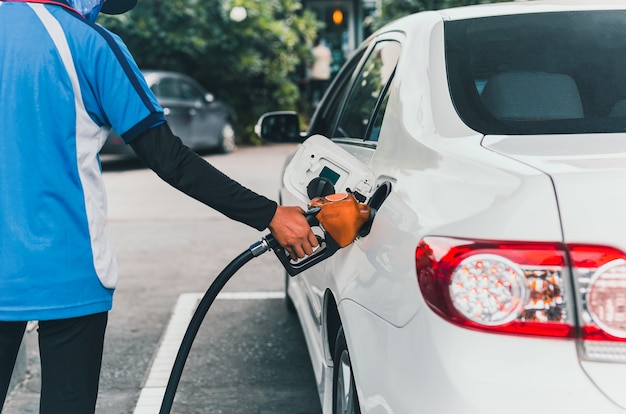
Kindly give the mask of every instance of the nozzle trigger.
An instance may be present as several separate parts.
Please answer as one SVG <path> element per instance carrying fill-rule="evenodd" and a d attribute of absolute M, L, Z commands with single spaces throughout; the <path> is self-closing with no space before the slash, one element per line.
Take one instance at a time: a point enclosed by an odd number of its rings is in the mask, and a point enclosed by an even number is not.
<path fill-rule="evenodd" d="M 297 260 L 292 260 L 284 249 L 279 245 L 272 246 L 272 249 L 289 275 L 294 276 L 326 259 L 334 254 L 339 249 L 339 245 L 331 238 L 327 236 L 326 239 L 319 236 L 317 236 L 319 247 L 315 249 L 311 255 Z"/>
<path fill-rule="evenodd" d="M 309 209 L 303 213 L 305 216 L 310 227 L 319 226 L 319 221 L 317 218 L 317 214 L 321 211 L 321 207 L 317 206 L 313 206 L 315 207 L 309 207 Z"/>

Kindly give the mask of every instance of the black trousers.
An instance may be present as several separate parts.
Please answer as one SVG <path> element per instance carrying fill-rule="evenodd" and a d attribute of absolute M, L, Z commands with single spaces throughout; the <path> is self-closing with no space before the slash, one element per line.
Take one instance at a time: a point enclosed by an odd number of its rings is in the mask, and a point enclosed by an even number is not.
<path fill-rule="evenodd" d="M 38 330 L 39 340 L 39 350 L 41 361 L 41 385 L 40 414 L 57 414 L 61 413 L 84 414 L 93 414 L 95 410 L 102 357 L 104 338 L 108 317 L 107 312 L 76 318 L 47 321 L 40 321 Z M 21 341 L 26 327 L 26 322 L 0 322 L 0 411 L 2 410 Z"/>

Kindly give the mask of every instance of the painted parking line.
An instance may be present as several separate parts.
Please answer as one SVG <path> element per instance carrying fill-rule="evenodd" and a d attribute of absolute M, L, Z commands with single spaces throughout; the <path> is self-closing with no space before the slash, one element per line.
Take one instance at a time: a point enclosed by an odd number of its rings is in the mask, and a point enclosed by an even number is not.
<path fill-rule="evenodd" d="M 178 350 L 190 321 L 204 293 L 185 293 L 180 295 L 166 329 L 162 340 L 156 352 L 156 356 L 153 361 L 147 378 L 141 391 L 136 405 L 133 414 L 157 414 L 160 409 L 171 371 L 175 361 Z M 221 292 L 215 300 L 251 300 L 284 299 L 284 292 Z"/>

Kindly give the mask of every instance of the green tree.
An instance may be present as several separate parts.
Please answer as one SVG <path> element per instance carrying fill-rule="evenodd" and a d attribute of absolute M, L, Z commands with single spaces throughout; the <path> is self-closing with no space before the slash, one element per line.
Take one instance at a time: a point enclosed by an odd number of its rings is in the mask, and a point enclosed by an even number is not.
<path fill-rule="evenodd" d="M 135 9 L 121 16 L 101 16 L 99 23 L 121 36 L 135 57 L 139 66 L 145 68 L 181 71 L 197 79 L 220 99 L 233 106 L 239 115 L 239 139 L 245 142 L 256 142 L 252 127 L 259 115 L 273 109 L 297 109 L 300 99 L 298 87 L 293 77 L 298 65 L 309 57 L 309 46 L 317 33 L 318 23 L 313 14 L 302 9 L 300 0 L 152 0 L 140 1 Z M 242 6 L 246 12 L 245 18 L 239 22 L 230 18 L 231 9 Z"/>

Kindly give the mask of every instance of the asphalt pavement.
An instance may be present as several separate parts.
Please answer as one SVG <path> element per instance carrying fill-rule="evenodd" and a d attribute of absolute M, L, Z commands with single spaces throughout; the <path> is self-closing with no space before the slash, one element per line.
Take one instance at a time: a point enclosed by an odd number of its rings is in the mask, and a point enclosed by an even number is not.
<path fill-rule="evenodd" d="M 227 218 L 171 188 L 137 161 L 108 159 L 102 164 L 109 198 L 109 228 L 116 246 L 120 271 L 120 279 L 109 319 L 97 409 L 98 414 L 142 414 L 157 413 L 159 408 L 149 408 L 162 394 L 163 361 L 167 364 L 175 355 L 177 348 L 167 345 L 168 332 L 183 332 L 193 309 L 181 314 L 177 310 L 182 298 L 195 305 L 224 266 L 264 234 Z M 205 318 L 186 363 L 171 413 L 278 414 L 317 414 L 321 412 L 315 380 L 297 317 L 286 310 L 283 297 L 283 271 L 273 253 L 269 252 L 244 266 L 228 284 Z M 229 155 L 206 154 L 205 158 L 218 168 L 248 187 L 276 200 L 283 160 L 295 147 L 291 145 L 268 145 L 260 147 L 244 147 Z M 38 413 L 39 374 L 36 329 L 26 335 L 27 375 L 8 399 L 3 414 Z"/>

